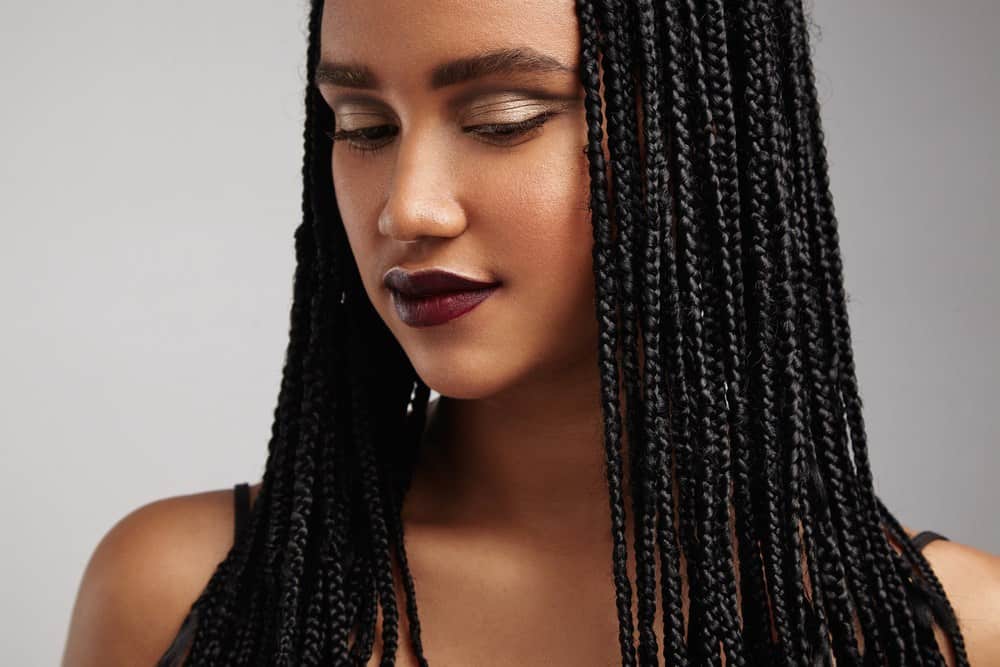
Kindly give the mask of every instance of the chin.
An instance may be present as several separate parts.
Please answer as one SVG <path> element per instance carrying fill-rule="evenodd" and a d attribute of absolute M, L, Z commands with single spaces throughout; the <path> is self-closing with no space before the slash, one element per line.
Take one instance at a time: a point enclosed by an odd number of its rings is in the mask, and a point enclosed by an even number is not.
<path fill-rule="evenodd" d="M 488 354 L 478 355 L 464 355 L 448 354 L 439 356 L 426 350 L 416 354 L 407 353 L 420 379 L 432 390 L 445 397 L 468 400 L 486 398 L 502 392 L 513 384 L 514 380 L 505 370 L 504 360 L 492 349 Z"/>

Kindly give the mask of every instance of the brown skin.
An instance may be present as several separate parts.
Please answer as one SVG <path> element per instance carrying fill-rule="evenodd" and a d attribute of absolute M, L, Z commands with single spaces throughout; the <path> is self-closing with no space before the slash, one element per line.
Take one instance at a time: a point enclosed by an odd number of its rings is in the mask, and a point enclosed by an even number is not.
<path fill-rule="evenodd" d="M 343 0 L 329 4 L 322 19 L 322 60 L 368 65 L 381 86 L 363 91 L 323 83 L 321 96 L 337 113 L 339 131 L 381 127 L 371 139 L 338 141 L 331 155 L 337 199 L 367 294 L 425 382 L 444 396 L 430 414 L 426 451 L 403 509 L 409 562 L 416 581 L 424 647 L 430 662 L 443 665 L 610 664 L 620 663 L 610 563 L 611 554 L 596 354 L 597 349 L 583 91 L 577 79 L 579 36 L 573 1 L 561 0 L 523 2 L 448 0 Z M 222 490 L 155 501 L 120 520 L 102 540 L 87 566 L 73 613 L 63 664 L 70 667 L 152 664 L 168 646 L 190 606 L 232 544 L 232 491 Z M 935 542 L 924 550 L 962 619 L 973 666 L 1000 662 L 1000 558 L 954 542 Z M 503 281 L 500 290 L 472 311 L 446 324 L 420 329 L 403 324 L 381 279 L 391 266 L 446 268 L 472 277 Z M 529 47 L 564 62 L 571 71 L 495 75 L 430 91 L 428 74 L 437 63 L 499 47 Z M 506 139 L 473 133 L 472 126 L 520 122 L 546 111 L 554 113 L 543 126 Z M 400 665 L 414 665 L 402 603 Z M 365 154 L 349 148 L 350 142 L 379 149 Z"/>
<path fill-rule="evenodd" d="M 407 552 L 416 583 L 425 653 L 434 664 L 514 665 L 518 664 L 617 665 L 616 622 L 606 560 L 588 563 L 585 553 L 556 553 L 546 541 L 535 544 L 532 554 L 516 547 L 491 552 L 483 540 L 463 532 L 408 525 Z M 173 639 L 190 606 L 232 544 L 233 500 L 231 488 L 159 500 L 137 509 L 118 522 L 101 541 L 88 563 L 74 609 L 62 663 L 63 667 L 129 667 L 154 664 Z M 1000 558 L 965 544 L 935 541 L 923 552 L 937 573 L 962 622 L 971 664 L 975 667 L 997 664 L 1000 653 Z M 404 620 L 398 665 L 414 666 Z M 251 487 L 251 501 L 256 499 L 260 484 Z M 378 665 L 378 645 L 370 665 Z M 402 589 L 397 586 L 398 599 L 404 600 Z M 522 651 L 515 659 L 511 648 Z"/>

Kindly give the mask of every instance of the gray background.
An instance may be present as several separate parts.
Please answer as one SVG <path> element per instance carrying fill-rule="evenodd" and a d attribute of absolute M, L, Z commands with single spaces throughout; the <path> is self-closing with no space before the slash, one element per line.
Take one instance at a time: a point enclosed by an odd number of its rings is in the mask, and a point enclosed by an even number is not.
<path fill-rule="evenodd" d="M 6 531 L 0 559 L 0 615 L 7 664 L 53 665 L 60 655 L 73 599 L 87 559 L 102 534 L 123 514 L 152 499 L 257 479 L 261 473 L 286 341 L 294 255 L 291 235 L 300 217 L 301 88 L 304 80 L 305 2 L 163 2 L 107 1 L 4 3 L 0 8 L 3 102 L 0 106 L 0 302 L 6 315 L 0 354 L 0 467 L 4 472 L 0 520 Z M 1000 188 L 997 121 L 1000 7 L 994 0 L 838 2 L 817 3 L 815 53 L 843 245 L 852 323 L 877 489 L 908 525 L 938 530 L 955 539 L 1000 553 L 997 414 L 990 388 L 1000 369 L 997 353 L 1000 272 L 993 258 L 1000 236 L 993 214 Z"/>

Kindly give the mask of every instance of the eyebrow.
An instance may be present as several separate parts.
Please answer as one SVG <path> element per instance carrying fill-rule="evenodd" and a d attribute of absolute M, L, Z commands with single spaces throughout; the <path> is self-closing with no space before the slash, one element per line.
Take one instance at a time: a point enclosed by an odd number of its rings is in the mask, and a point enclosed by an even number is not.
<path fill-rule="evenodd" d="M 433 90 L 487 76 L 500 74 L 559 72 L 573 72 L 573 69 L 556 58 L 528 47 L 498 49 L 449 61 L 435 66 L 430 75 L 428 85 Z M 322 61 L 318 64 L 314 77 L 315 85 L 333 85 L 356 89 L 374 89 L 380 87 L 380 80 L 366 65 Z"/>

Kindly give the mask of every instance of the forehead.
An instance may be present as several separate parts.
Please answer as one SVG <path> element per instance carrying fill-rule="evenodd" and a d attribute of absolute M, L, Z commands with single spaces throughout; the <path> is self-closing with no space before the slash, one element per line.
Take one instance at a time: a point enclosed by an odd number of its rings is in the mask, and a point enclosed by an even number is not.
<path fill-rule="evenodd" d="M 324 7 L 320 39 L 322 60 L 365 64 L 382 79 L 404 85 L 424 86 L 429 72 L 440 62 L 496 48 L 526 46 L 552 56 L 573 67 L 578 67 L 579 33 L 574 0 L 328 0 Z"/>

